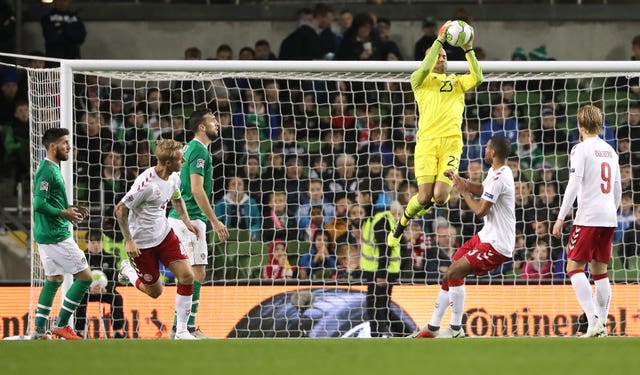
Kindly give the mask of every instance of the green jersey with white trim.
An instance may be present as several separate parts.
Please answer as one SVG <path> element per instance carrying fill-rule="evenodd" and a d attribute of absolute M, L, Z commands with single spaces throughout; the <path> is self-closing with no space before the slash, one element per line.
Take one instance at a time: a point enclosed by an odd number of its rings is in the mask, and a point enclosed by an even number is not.
<path fill-rule="evenodd" d="M 68 203 L 66 193 L 65 184 L 59 166 L 48 159 L 44 159 L 40 163 L 34 178 L 34 238 L 37 243 L 42 244 L 56 244 L 65 240 L 71 236 L 69 228 L 69 221 L 61 216 L 62 210 L 68 209 Z"/>
<path fill-rule="evenodd" d="M 207 148 L 199 140 L 193 139 L 183 149 L 185 162 L 180 173 L 180 190 L 187 209 L 190 220 L 201 220 L 206 223 L 207 218 L 197 204 L 191 190 L 191 174 L 198 174 L 203 177 L 204 192 L 210 202 L 212 193 L 212 158 Z M 179 217 L 172 207 L 169 216 L 173 218 L 179 219 Z"/>

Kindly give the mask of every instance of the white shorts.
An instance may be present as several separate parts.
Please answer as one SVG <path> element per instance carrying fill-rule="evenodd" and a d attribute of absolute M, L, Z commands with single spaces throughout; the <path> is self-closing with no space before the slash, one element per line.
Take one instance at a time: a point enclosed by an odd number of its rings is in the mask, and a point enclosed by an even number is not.
<path fill-rule="evenodd" d="M 170 225 L 180 241 L 189 259 L 191 265 L 206 265 L 208 262 L 208 248 L 206 240 L 206 223 L 201 220 L 191 220 L 192 224 L 201 232 L 199 238 L 196 238 L 195 234 L 189 231 L 182 220 L 169 217 L 168 220 Z"/>
<path fill-rule="evenodd" d="M 67 274 L 74 275 L 88 268 L 88 266 L 85 254 L 78 246 L 71 236 L 65 240 L 56 244 L 38 244 L 38 251 L 43 268 L 46 276 L 55 276 Z"/>

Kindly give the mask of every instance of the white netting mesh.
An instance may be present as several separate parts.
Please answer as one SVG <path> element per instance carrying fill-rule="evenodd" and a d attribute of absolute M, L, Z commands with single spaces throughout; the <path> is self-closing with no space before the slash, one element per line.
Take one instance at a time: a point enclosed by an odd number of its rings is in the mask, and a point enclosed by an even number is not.
<path fill-rule="evenodd" d="M 412 155 L 418 116 L 409 83 L 410 72 L 359 73 L 355 72 L 191 72 L 120 71 L 98 70 L 76 71 L 73 79 L 74 179 L 66 185 L 74 190 L 74 202 L 91 207 L 91 218 L 75 229 L 82 247 L 87 229 L 102 229 L 105 251 L 122 258 L 125 249 L 112 212 L 139 172 L 153 165 L 154 140 L 169 137 L 185 142 L 191 138 L 184 125 L 193 109 L 207 107 L 216 112 L 222 126 L 220 136 L 210 147 L 214 163 L 214 189 L 212 203 L 231 229 L 232 238 L 224 244 L 212 240 L 205 288 L 201 297 L 198 325 L 217 336 L 340 336 L 365 318 L 363 293 L 358 269 L 359 245 L 358 216 L 366 215 L 355 202 L 358 186 L 369 186 L 374 205 L 387 206 L 397 199 L 403 206 L 416 190 Z M 481 321 L 488 321 L 489 333 L 510 335 L 563 333 L 552 317 L 565 316 L 569 334 L 578 315 L 579 309 L 564 273 L 565 253 L 561 243 L 549 235 L 559 208 L 559 196 L 567 182 L 568 150 L 577 140 L 574 117 L 580 104 L 599 103 L 607 118 L 605 138 L 617 147 L 628 174 L 622 183 L 630 202 L 621 213 L 622 226 L 614 246 L 611 276 L 615 282 L 613 315 L 621 334 L 640 334 L 636 326 L 622 331 L 623 310 L 635 302 L 624 286 L 638 282 L 633 211 L 636 189 L 633 173 L 639 165 L 635 156 L 640 115 L 636 88 L 639 73 L 560 72 L 556 73 L 487 73 L 483 84 L 465 97 L 467 104 L 463 126 L 465 141 L 461 171 L 480 181 L 483 177 L 482 146 L 490 134 L 502 133 L 513 141 L 511 164 L 517 178 L 518 239 L 514 260 L 487 276 L 468 279 L 467 331 L 484 335 Z M 435 210 L 407 229 L 402 254 L 401 285 L 394 288 L 392 317 L 400 322 L 391 326 L 396 335 L 426 324 L 440 279 L 458 245 L 478 231 L 481 221 L 453 194 L 447 208 Z M 58 125 L 60 83 L 58 70 L 30 71 L 33 168 L 41 155 L 40 134 L 48 127 Z M 173 289 L 168 289 L 160 300 L 152 300 L 131 288 L 119 287 L 125 297 L 125 311 L 130 337 L 161 335 L 173 308 Z M 280 238 L 287 244 L 288 265 L 270 267 L 270 244 Z M 529 314 L 543 314 L 540 332 L 523 327 L 519 317 Z M 34 256 L 32 285 L 42 285 L 42 270 Z M 478 318 L 486 300 L 494 301 L 495 313 Z M 328 241 L 328 255 L 323 259 L 312 251 Z M 531 255 L 547 252 L 547 259 L 526 264 Z M 273 215 L 272 208 L 283 199 L 284 211 Z M 247 195 L 234 196 L 240 184 Z M 274 274 L 287 280 L 281 281 L 265 278 Z"/>

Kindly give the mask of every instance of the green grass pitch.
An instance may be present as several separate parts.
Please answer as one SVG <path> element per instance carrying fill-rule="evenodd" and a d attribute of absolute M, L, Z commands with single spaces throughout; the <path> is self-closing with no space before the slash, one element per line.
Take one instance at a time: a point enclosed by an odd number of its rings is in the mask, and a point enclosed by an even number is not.
<path fill-rule="evenodd" d="M 0 341 L 0 361 L 2 374 L 184 374 L 253 374 L 257 375 L 278 374 L 368 374 L 496 374 L 579 375 L 596 374 L 600 375 L 637 374 L 640 370 L 640 338 L 613 338 L 591 339 L 565 338 L 510 338 L 503 339 L 424 340 L 408 339 L 320 339 L 211 340 L 194 342 L 159 340 L 97 340 L 73 342 L 69 341 Z"/>

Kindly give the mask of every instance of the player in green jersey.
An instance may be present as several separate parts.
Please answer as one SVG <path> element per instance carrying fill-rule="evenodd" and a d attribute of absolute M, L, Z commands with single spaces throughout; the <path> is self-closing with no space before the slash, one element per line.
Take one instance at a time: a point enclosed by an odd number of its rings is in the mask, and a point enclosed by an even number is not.
<path fill-rule="evenodd" d="M 86 293 L 92 281 L 90 269 L 83 252 L 72 238 L 68 223 L 77 223 L 85 219 L 90 213 L 85 207 L 70 206 L 67 201 L 65 185 L 59 166 L 60 162 L 68 160 L 71 147 L 69 140 L 69 130 L 61 128 L 52 128 L 45 131 L 41 141 L 46 149 L 46 157 L 40 163 L 34 178 L 34 198 L 33 202 L 34 216 L 34 236 L 41 262 L 45 272 L 46 279 L 39 296 L 35 322 L 35 331 L 31 334 L 31 339 L 48 339 L 46 328 L 54 298 L 64 279 L 64 274 L 72 274 L 76 278 L 64 298 L 58 319 L 50 332 L 55 335 L 72 341 L 81 339 L 67 323 Z"/>
<path fill-rule="evenodd" d="M 203 234 L 198 238 L 189 231 L 172 207 L 169 216 L 169 222 L 187 252 L 194 274 L 194 286 L 191 313 L 188 324 L 189 332 L 194 336 L 200 338 L 209 338 L 195 325 L 195 320 L 198 309 L 200 289 L 205 277 L 205 269 L 208 259 L 208 245 L 206 241 L 206 221 L 210 221 L 214 230 L 221 241 L 225 241 L 229 235 L 227 228 L 216 216 L 210 202 L 212 195 L 212 158 L 208 147 L 218 134 L 218 121 L 208 109 L 194 111 L 188 121 L 188 127 L 194 133 L 194 138 L 183 148 L 185 161 L 180 174 L 180 191 L 185 202 L 190 220 Z M 176 321 L 170 335 L 175 333 Z"/>

